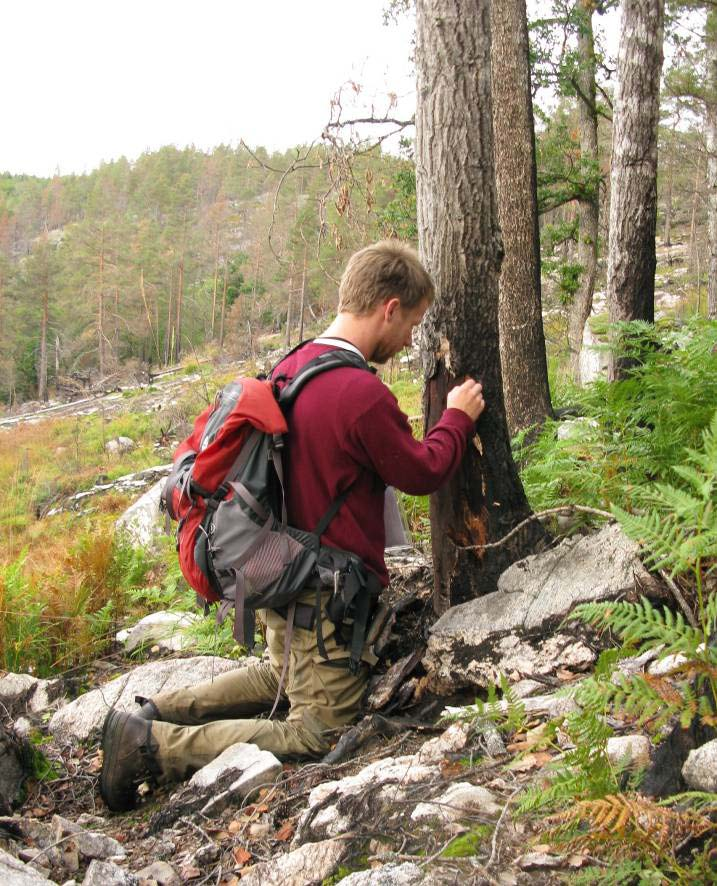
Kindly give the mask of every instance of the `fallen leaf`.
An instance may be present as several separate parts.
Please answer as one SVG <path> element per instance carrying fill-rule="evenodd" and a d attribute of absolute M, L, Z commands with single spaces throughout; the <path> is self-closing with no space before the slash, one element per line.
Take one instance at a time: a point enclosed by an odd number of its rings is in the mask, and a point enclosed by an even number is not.
<path fill-rule="evenodd" d="M 238 867 L 242 867 L 252 859 L 252 854 L 242 847 L 238 846 L 232 850 L 235 862 Z"/>
<path fill-rule="evenodd" d="M 449 779 L 466 771 L 465 768 L 459 761 L 454 762 L 445 760 L 440 763 L 441 775 L 445 778 Z"/>
<path fill-rule="evenodd" d="M 194 866 L 186 866 L 180 869 L 180 874 L 183 881 L 187 881 L 199 878 L 202 873 L 200 869 Z"/>
<path fill-rule="evenodd" d="M 290 840 L 294 833 L 294 827 L 291 821 L 287 821 L 275 832 L 274 837 L 275 840 L 284 842 Z"/>
<path fill-rule="evenodd" d="M 245 822 L 240 821 L 242 820 L 235 819 L 230 822 L 227 828 L 230 834 L 235 834 L 239 832 L 244 826 Z"/>
<path fill-rule="evenodd" d="M 527 754 L 521 758 L 508 764 L 506 768 L 512 771 L 519 772 L 523 772 L 542 767 L 552 759 L 552 755 L 547 752 L 536 752 Z"/>

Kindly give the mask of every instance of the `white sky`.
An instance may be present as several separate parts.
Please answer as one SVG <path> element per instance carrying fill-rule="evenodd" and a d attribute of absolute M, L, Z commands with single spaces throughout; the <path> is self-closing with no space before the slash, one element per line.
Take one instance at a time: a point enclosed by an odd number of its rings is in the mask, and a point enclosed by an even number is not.
<path fill-rule="evenodd" d="M 412 22 L 383 26 L 384 0 L 115 0 L 3 0 L 0 70 L 3 130 L 0 136 L 0 171 L 45 175 L 89 171 L 103 161 L 125 155 L 130 159 L 166 144 L 191 145 L 208 149 L 222 142 L 236 145 L 241 137 L 251 146 L 283 149 L 318 138 L 329 117 L 330 99 L 348 79 L 362 84 L 364 96 L 375 96 L 377 113 L 385 113 L 385 95 L 392 91 L 403 97 L 403 113 L 413 113 L 413 76 L 410 63 Z"/>

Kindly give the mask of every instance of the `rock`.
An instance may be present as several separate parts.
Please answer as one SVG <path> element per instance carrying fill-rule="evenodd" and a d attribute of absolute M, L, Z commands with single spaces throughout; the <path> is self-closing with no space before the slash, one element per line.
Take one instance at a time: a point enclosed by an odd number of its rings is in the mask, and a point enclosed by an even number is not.
<path fill-rule="evenodd" d="M 22 787 L 26 773 L 24 763 L 25 757 L 22 740 L 17 737 L 0 724 L 0 812 L 10 812 L 14 805 L 19 801 Z"/>
<path fill-rule="evenodd" d="M 666 675 L 675 668 L 687 662 L 687 657 L 679 653 L 677 654 L 670 654 L 661 658 L 649 665 L 648 671 L 649 675 L 662 677 Z"/>
<path fill-rule="evenodd" d="M 4 886 L 42 886 L 42 884 L 50 884 L 54 885 L 53 881 L 49 880 L 32 867 L 24 863 L 9 853 L 0 848 L 0 879 Z"/>
<path fill-rule="evenodd" d="M 421 762 L 418 754 L 396 758 L 386 758 L 370 764 L 354 775 L 317 785 L 310 793 L 307 807 L 299 822 L 295 842 L 299 841 L 306 830 L 315 835 L 336 836 L 350 830 L 356 809 L 351 800 L 355 795 L 370 790 L 372 801 L 380 808 L 405 797 L 405 787 L 440 777 L 440 768 L 435 764 L 428 764 Z M 364 814 L 366 800 L 361 805 Z"/>
<path fill-rule="evenodd" d="M 218 757 L 194 774 L 188 783 L 174 793 L 167 804 L 154 814 L 150 822 L 150 830 L 154 833 L 168 828 L 181 816 L 185 816 L 199 810 L 203 816 L 217 815 L 229 805 L 246 797 L 260 786 L 272 783 L 282 771 L 282 764 L 272 753 L 258 749 L 256 745 L 245 743 L 236 743 L 223 751 Z"/>
<path fill-rule="evenodd" d="M 555 628 L 578 603 L 614 599 L 634 587 L 635 575 L 646 575 L 638 556 L 638 546 L 625 536 L 615 523 L 590 536 L 567 539 L 555 548 L 515 563 L 500 576 L 497 591 L 451 608 L 433 625 L 423 662 L 429 677 L 429 689 L 440 694 L 454 691 L 462 686 L 483 687 L 498 682 L 500 674 L 515 672 L 517 676 L 550 673 L 559 666 L 582 670 L 595 660 L 595 653 L 574 630 L 554 633 Z"/>
<path fill-rule="evenodd" d="M 626 768 L 636 768 L 641 769 L 649 766 L 651 759 L 651 744 L 647 736 L 636 734 L 623 736 L 615 736 L 608 739 L 606 750 L 608 758 L 613 766 L 626 766 Z"/>
<path fill-rule="evenodd" d="M 80 855 L 89 859 L 123 859 L 127 856 L 122 845 L 113 838 L 98 832 L 87 831 L 79 825 L 56 814 L 52 820 L 52 840 L 54 844 L 63 841 L 70 843 L 74 843 Z M 72 835 L 69 841 L 64 839 Z"/>
<path fill-rule="evenodd" d="M 26 674 L 7 673 L 0 678 L 0 703 L 10 717 L 15 718 L 28 713 L 39 713 L 48 709 L 55 700 L 62 694 L 62 680 L 42 680 Z"/>
<path fill-rule="evenodd" d="M 93 860 L 88 867 L 82 886 L 138 886 L 139 882 L 138 878 L 133 874 L 113 863 L 108 861 Z"/>
<path fill-rule="evenodd" d="M 571 695 L 550 694 L 550 695 L 528 697 L 520 702 L 526 714 L 544 715 L 551 720 L 579 710 L 579 707 Z M 480 711 L 476 705 L 469 705 L 461 707 L 448 706 L 442 711 L 442 716 L 470 720 L 480 716 Z M 491 707 L 494 712 L 504 713 L 508 711 L 509 705 L 508 700 L 501 700 L 494 703 Z M 483 724 L 479 722 L 479 728 L 483 728 Z"/>
<path fill-rule="evenodd" d="M 135 873 L 139 880 L 146 880 L 155 881 L 160 886 L 172 886 L 181 882 L 180 878 L 176 871 L 169 863 L 162 861 L 157 861 Z"/>
<path fill-rule="evenodd" d="M 241 882 L 243 886 L 306 886 L 313 883 L 320 883 L 334 872 L 349 848 L 346 840 L 332 839 L 314 843 L 307 843 L 288 853 L 277 857 L 268 862 L 256 865 L 242 872 Z"/>
<path fill-rule="evenodd" d="M 105 445 L 105 450 L 112 455 L 120 455 L 133 450 L 136 446 L 135 441 L 128 437 L 120 436 L 110 440 Z"/>
<path fill-rule="evenodd" d="M 342 886 L 413 886 L 427 881 L 420 867 L 412 862 L 399 863 L 389 863 L 372 870 L 354 872 L 341 880 Z"/>
<path fill-rule="evenodd" d="M 246 665 L 246 660 L 237 661 L 209 656 L 198 656 L 185 659 L 158 661 L 142 665 L 90 692 L 79 697 L 56 712 L 50 721 L 49 728 L 52 734 L 61 741 L 77 742 L 86 740 L 100 729 L 110 708 L 114 707 L 120 710 L 136 711 L 135 696 L 151 697 L 163 691 L 169 691 L 209 680 L 214 676 Z"/>
<path fill-rule="evenodd" d="M 515 862 L 524 870 L 535 870 L 540 869 L 547 870 L 559 868 L 563 866 L 565 862 L 565 856 L 561 855 L 555 855 L 545 852 L 531 852 L 521 855 Z"/>
<path fill-rule="evenodd" d="M 145 616 L 131 628 L 118 632 L 116 636 L 117 642 L 124 643 L 126 651 L 130 652 L 142 646 L 156 644 L 160 650 L 169 651 L 180 651 L 190 645 L 192 641 L 185 634 L 183 629 L 203 620 L 199 613 L 159 611 Z"/>
<path fill-rule="evenodd" d="M 682 769 L 682 776 L 689 787 L 695 790 L 717 792 L 717 739 L 714 739 L 693 750 L 689 753 Z"/>
<path fill-rule="evenodd" d="M 282 771 L 282 763 L 268 751 L 260 750 L 255 744 L 237 743 L 224 750 L 217 758 L 194 774 L 189 782 L 189 787 L 195 791 L 203 804 L 202 814 L 206 816 L 216 814 L 224 809 L 230 802 L 244 798 L 261 785 L 272 783 Z"/>
<path fill-rule="evenodd" d="M 588 419 L 584 417 L 562 421 L 558 427 L 556 436 L 558 440 L 578 440 L 590 434 L 591 430 L 599 427 L 599 423 L 593 419 Z"/>
<path fill-rule="evenodd" d="M 447 823 L 455 821 L 467 815 L 480 814 L 488 816 L 498 816 L 502 810 L 502 806 L 497 803 L 494 795 L 485 788 L 465 782 L 453 783 L 445 793 L 432 801 L 420 803 L 416 806 L 411 815 L 412 820 L 417 821 L 438 818 Z"/>
<path fill-rule="evenodd" d="M 579 367 L 580 383 L 584 386 L 593 382 L 598 379 L 607 378 L 608 357 L 607 339 L 594 334 L 590 325 L 590 317 L 584 326 L 582 345 L 579 356 Z"/>
<path fill-rule="evenodd" d="M 125 533 L 132 544 L 138 547 L 151 547 L 164 530 L 164 518 L 159 509 L 160 498 L 165 481 L 165 477 L 158 481 L 123 513 L 117 520 L 115 524 L 116 529 Z"/>
<path fill-rule="evenodd" d="M 463 750 L 468 740 L 468 726 L 462 723 L 454 723 L 441 735 L 424 743 L 415 756 L 423 763 L 438 763 L 451 753 L 456 753 Z"/>

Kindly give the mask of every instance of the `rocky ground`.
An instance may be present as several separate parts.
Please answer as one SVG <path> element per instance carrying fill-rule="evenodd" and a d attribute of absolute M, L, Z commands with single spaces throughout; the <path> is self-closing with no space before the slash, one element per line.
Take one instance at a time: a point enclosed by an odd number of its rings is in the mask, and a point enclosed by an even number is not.
<path fill-rule="evenodd" d="M 7 808 L 0 822 L 0 873 L 8 884 L 167 884 L 171 883 L 270 884 L 346 883 L 355 884 L 481 883 L 516 884 L 561 882 L 595 860 L 583 852 L 563 852 L 545 843 L 538 819 L 514 814 L 521 796 L 532 783 L 549 783 L 551 765 L 571 746 L 568 738 L 537 750 L 536 737 L 549 721 L 558 724 L 577 707 L 571 691 L 592 668 L 602 643 L 592 634 L 557 628 L 578 601 L 632 596 L 650 583 L 634 547 L 613 524 L 595 535 L 571 539 L 506 571 L 495 594 L 455 607 L 432 625 L 428 565 L 420 555 L 403 551 L 392 559 L 393 601 L 399 610 L 389 647 L 389 664 L 370 687 L 365 718 L 355 728 L 335 737 L 336 745 L 324 761 L 282 763 L 251 745 L 235 745 L 182 786 L 146 789 L 141 806 L 131 814 L 113 815 L 102 805 L 97 786 L 100 767 L 99 731 L 108 708 L 134 709 L 134 696 L 188 684 L 249 663 L 194 655 L 175 641 L 182 630 L 167 616 L 141 626 L 143 644 L 156 650 L 143 664 L 131 663 L 125 649 L 92 669 L 89 690 L 77 695 L 77 681 L 39 681 L 25 674 L 0 677 L 4 732 L 0 787 Z M 514 697 L 521 699 L 522 724 L 507 737 L 469 703 L 503 673 Z M 607 748 L 612 760 L 645 766 L 654 749 L 630 722 L 612 722 L 618 733 Z M 655 654 L 619 662 L 622 670 L 656 668 Z M 24 778 L 28 755 L 34 756 L 33 776 Z M 120 637 L 131 645 L 133 630 Z"/>

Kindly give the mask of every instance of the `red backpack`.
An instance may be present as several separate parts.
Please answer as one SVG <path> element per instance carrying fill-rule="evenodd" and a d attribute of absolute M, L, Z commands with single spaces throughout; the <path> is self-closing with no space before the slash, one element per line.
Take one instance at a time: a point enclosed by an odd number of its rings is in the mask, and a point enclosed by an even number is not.
<path fill-rule="evenodd" d="M 322 545 L 320 539 L 351 490 L 345 490 L 334 500 L 312 533 L 287 525 L 282 459 L 288 429 L 284 413 L 293 403 L 301 390 L 314 376 L 334 368 L 347 366 L 372 371 L 360 355 L 338 348 L 310 360 L 290 381 L 278 376 L 272 380 L 237 378 L 218 393 L 214 403 L 196 419 L 192 433 L 179 445 L 174 456 L 174 467 L 165 484 L 161 499 L 170 517 L 178 521 L 177 546 L 181 570 L 189 585 L 206 601 L 219 602 L 218 620 L 235 607 L 235 639 L 253 647 L 254 611 L 259 608 L 286 610 L 287 625 L 286 650 L 290 645 L 296 599 L 312 578 L 317 589 L 315 622 L 320 653 L 326 657 L 321 628 L 321 589 L 334 588 L 327 610 L 339 636 L 346 614 L 352 619 L 349 666 L 355 671 L 359 666 L 370 612 L 380 590 L 380 582 L 354 553 Z"/>

